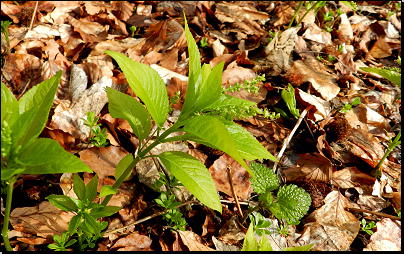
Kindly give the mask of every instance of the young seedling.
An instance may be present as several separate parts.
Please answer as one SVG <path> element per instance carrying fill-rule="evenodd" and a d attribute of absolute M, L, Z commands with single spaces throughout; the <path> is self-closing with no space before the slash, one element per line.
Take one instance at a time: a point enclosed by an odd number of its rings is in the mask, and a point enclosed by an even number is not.
<path fill-rule="evenodd" d="M 84 121 L 84 125 L 89 126 L 90 128 L 90 142 L 96 146 L 97 147 L 104 147 L 108 144 L 106 132 L 106 129 L 101 130 L 100 126 L 102 125 L 97 123 L 99 119 L 98 117 L 94 118 L 96 113 L 92 112 L 86 112 L 87 116 L 87 119 L 83 118 L 81 119 Z"/>
<path fill-rule="evenodd" d="M 361 225 L 360 231 L 363 231 L 370 235 L 374 234 L 373 233 L 372 229 L 376 228 L 376 225 L 374 221 L 369 222 L 369 223 L 368 225 L 366 221 L 363 217 L 360 223 Z"/>
<path fill-rule="evenodd" d="M 208 41 L 207 43 L 207 38 L 202 38 L 200 42 L 200 46 L 203 48 L 207 48 L 209 45 Z"/>
<path fill-rule="evenodd" d="M 68 251 L 66 248 L 72 245 L 78 241 L 75 239 L 70 239 L 69 241 L 69 237 L 70 235 L 68 231 L 66 231 L 62 233 L 61 237 L 57 236 L 59 235 L 54 235 L 53 238 L 55 244 L 49 244 L 48 247 L 49 249 L 57 251 Z"/>
<path fill-rule="evenodd" d="M 137 27 L 136 26 L 132 26 L 130 28 L 131 32 L 131 36 L 133 39 L 134 36 L 135 31 L 136 33 Z"/>
<path fill-rule="evenodd" d="M 393 141 L 389 140 L 390 142 L 389 146 L 386 151 L 382 158 L 376 166 L 371 172 L 371 175 L 375 176 L 376 178 L 380 178 L 381 176 L 381 172 L 380 168 L 384 161 L 387 157 L 394 149 L 397 146 L 401 144 L 401 129 Z"/>
<path fill-rule="evenodd" d="M 299 111 L 296 107 L 296 102 L 294 89 L 292 85 L 290 84 L 288 84 L 288 88 L 282 90 L 281 95 L 283 99 L 287 105 L 288 109 L 295 119 L 299 119 L 300 115 Z M 280 113 L 280 115 L 286 118 L 287 119 L 289 119 L 288 115 L 281 109 L 279 108 L 275 108 L 276 111 Z"/>
<path fill-rule="evenodd" d="M 361 103 L 360 98 L 358 97 L 356 97 L 352 102 L 351 104 L 347 103 L 346 102 L 344 106 L 340 111 L 340 113 L 345 113 L 345 114 L 349 112 L 352 108 L 353 106 L 358 105 Z"/>

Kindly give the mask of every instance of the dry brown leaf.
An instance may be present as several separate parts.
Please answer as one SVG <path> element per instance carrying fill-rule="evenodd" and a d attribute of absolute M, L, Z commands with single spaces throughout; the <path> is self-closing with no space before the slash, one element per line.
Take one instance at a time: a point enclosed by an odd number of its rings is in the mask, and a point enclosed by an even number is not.
<path fill-rule="evenodd" d="M 366 251 L 401 251 L 401 221 L 393 221 L 389 218 L 385 218 L 380 221 L 376 223 L 377 231 L 371 235 L 369 244 L 363 249 Z"/>
<path fill-rule="evenodd" d="M 371 194 L 373 185 L 375 182 L 376 178 L 369 176 L 369 174 L 366 174 L 360 171 L 355 167 L 347 167 L 343 169 L 338 171 L 333 172 L 332 179 L 331 178 L 332 183 L 341 188 L 355 188 L 357 187 L 363 189 L 364 194 Z"/>
<path fill-rule="evenodd" d="M 305 92 L 300 89 L 297 89 L 297 93 L 296 100 L 298 101 L 302 101 L 309 104 L 315 106 L 309 111 L 312 112 L 313 110 L 314 117 L 316 122 L 329 117 L 330 112 L 331 110 L 331 106 L 330 102 L 324 100 L 314 95 L 309 94 Z"/>
<path fill-rule="evenodd" d="M 373 46 L 369 51 L 371 55 L 375 58 L 384 58 L 388 57 L 392 55 L 392 53 L 391 49 L 389 45 L 386 41 L 385 37 L 383 37 L 378 39 L 377 39 L 376 43 Z"/>
<path fill-rule="evenodd" d="M 108 25 L 102 26 L 100 23 L 88 21 L 84 19 L 79 19 L 71 18 L 70 20 L 70 24 L 74 29 L 74 31 L 79 32 L 82 38 L 85 43 L 90 42 L 98 42 L 105 41 L 107 37 Z"/>
<path fill-rule="evenodd" d="M 237 243 L 245 238 L 245 232 L 240 226 L 238 220 L 238 216 L 234 215 L 227 221 L 219 231 L 219 235 L 218 239 L 222 241 L 223 243 L 233 245 Z"/>
<path fill-rule="evenodd" d="M 355 238 L 359 231 L 360 223 L 356 217 L 351 213 L 345 210 L 348 207 L 350 207 L 349 201 L 337 191 L 331 191 L 324 200 L 325 204 L 320 208 L 311 213 L 306 219 L 306 222 L 303 233 L 298 242 L 299 243 L 313 243 L 315 244 L 311 250 L 337 250 L 342 251 L 347 250 Z"/>
<path fill-rule="evenodd" d="M 298 167 L 292 167 L 283 171 L 283 173 L 289 182 L 300 178 L 304 178 L 308 180 L 328 182 L 331 178 L 332 171 L 333 167 L 329 159 L 322 155 L 316 152 L 312 154 L 299 154 L 300 159 L 297 160 Z"/>
<path fill-rule="evenodd" d="M 250 195 L 253 191 L 249 180 L 249 173 L 237 162 L 233 158 L 226 154 L 217 159 L 209 169 L 210 174 L 211 173 L 216 189 L 234 198 L 233 194 L 231 190 L 227 167 L 230 166 L 234 188 L 236 193 L 241 199 L 246 200 Z"/>
<path fill-rule="evenodd" d="M 338 28 L 340 34 L 346 36 L 351 40 L 353 39 L 353 30 L 349 20 L 346 13 L 343 13 L 343 14 L 339 16 L 340 20 L 340 24 Z"/>
<path fill-rule="evenodd" d="M 313 23 L 311 23 L 302 36 L 302 38 L 306 39 L 319 43 L 326 45 L 330 44 L 331 42 L 331 35 L 330 33 L 323 30 Z"/>
<path fill-rule="evenodd" d="M 310 57 L 304 61 L 300 60 L 294 61 L 291 65 L 291 69 L 295 74 L 299 74 L 303 75 L 303 81 L 311 83 L 313 88 L 322 96 L 322 98 L 328 101 L 332 99 L 339 93 L 340 89 L 336 84 L 337 76 L 336 74 L 327 72 L 327 68 L 321 63 L 314 58 Z"/>
<path fill-rule="evenodd" d="M 203 244 L 202 240 L 201 239 L 197 234 L 191 231 L 177 231 L 178 234 L 184 245 L 188 247 L 189 251 L 215 251 L 215 250 Z"/>
<path fill-rule="evenodd" d="M 150 249 L 152 241 L 150 238 L 144 235 L 141 235 L 137 233 L 133 233 L 125 237 L 123 237 L 116 241 L 116 243 L 112 246 L 110 250 L 129 251 L 149 251 L 152 249 Z"/>
<path fill-rule="evenodd" d="M 48 236 L 58 235 L 60 236 L 64 231 L 68 229 L 68 224 L 75 213 L 67 212 L 55 207 L 49 201 L 44 201 L 39 204 L 39 206 L 33 207 L 28 207 L 16 208 L 11 212 L 10 217 L 10 222 L 14 229 L 19 231 L 28 233 L 42 237 L 46 238 Z"/>

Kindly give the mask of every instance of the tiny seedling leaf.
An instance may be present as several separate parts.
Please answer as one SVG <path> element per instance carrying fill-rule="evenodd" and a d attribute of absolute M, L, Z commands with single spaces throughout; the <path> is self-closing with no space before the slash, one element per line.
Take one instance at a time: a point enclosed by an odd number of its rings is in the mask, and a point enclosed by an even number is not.
<path fill-rule="evenodd" d="M 292 224 L 289 222 L 295 222 L 301 219 L 308 210 L 310 206 L 311 202 L 311 198 L 309 194 L 303 189 L 295 185 L 291 184 L 287 185 L 281 187 L 277 195 L 277 201 L 269 205 L 271 212 L 279 219 L 286 219 L 288 224 Z"/>
<path fill-rule="evenodd" d="M 151 122 L 150 117 L 147 111 L 143 105 L 133 97 L 130 96 L 111 88 L 107 87 L 107 93 L 109 104 L 108 108 L 112 117 L 119 118 L 127 120 L 132 128 L 135 135 L 141 140 L 147 137 L 150 131 L 151 127 Z"/>
<path fill-rule="evenodd" d="M 159 154 L 159 157 L 166 168 L 200 201 L 207 206 L 217 211 L 221 212 L 222 210 L 219 198 L 213 181 L 211 176 L 209 172 L 204 165 L 199 160 L 188 154 L 182 152 L 176 151 L 169 151 Z"/>
<path fill-rule="evenodd" d="M 279 186 L 279 181 L 277 175 L 269 168 L 259 163 L 252 161 L 250 165 L 251 170 L 254 172 L 255 176 L 252 176 L 250 179 L 251 184 L 253 188 L 256 193 L 261 194 L 265 193 L 267 191 L 272 191 L 278 188 Z"/>

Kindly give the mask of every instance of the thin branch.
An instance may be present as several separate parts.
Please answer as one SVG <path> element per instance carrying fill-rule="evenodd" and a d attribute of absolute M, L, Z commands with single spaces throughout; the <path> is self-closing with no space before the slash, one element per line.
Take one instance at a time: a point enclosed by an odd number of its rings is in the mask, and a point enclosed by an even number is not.
<path fill-rule="evenodd" d="M 371 211 L 362 209 L 352 208 L 346 208 L 350 211 L 355 212 L 360 212 L 373 214 L 378 216 L 385 217 L 396 220 L 400 220 L 402 219 L 396 216 L 386 214 L 378 212 Z"/>
<path fill-rule="evenodd" d="M 29 32 L 32 28 L 35 17 L 37 11 L 38 3 L 40 1 L 36 1 L 35 7 L 33 12 L 32 19 L 30 25 L 30 26 L 27 32 Z"/>
<path fill-rule="evenodd" d="M 231 166 L 227 166 L 228 177 L 229 179 L 231 189 L 236 205 L 238 210 L 241 217 L 239 218 L 243 218 L 243 214 L 239 203 L 238 200 L 236 192 L 234 186 L 232 178 L 231 169 L 232 169 Z"/>

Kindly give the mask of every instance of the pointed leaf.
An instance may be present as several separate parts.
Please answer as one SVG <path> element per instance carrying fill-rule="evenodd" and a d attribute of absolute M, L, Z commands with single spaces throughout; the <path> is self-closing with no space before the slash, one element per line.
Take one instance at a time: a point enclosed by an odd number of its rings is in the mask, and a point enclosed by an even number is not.
<path fill-rule="evenodd" d="M 11 91 L 1 82 L 1 123 L 3 126 L 3 120 L 7 119 L 8 124 L 11 126 L 18 116 L 19 108 L 18 103 L 15 97 Z"/>
<path fill-rule="evenodd" d="M 211 176 L 209 172 L 203 164 L 199 160 L 188 154 L 182 152 L 176 151 L 170 151 L 159 154 L 159 157 L 166 168 L 199 200 L 204 204 L 209 207 L 220 212 L 222 211 L 220 201 L 213 181 Z"/>
<path fill-rule="evenodd" d="M 113 195 L 117 193 L 118 191 L 118 189 L 117 188 L 113 188 L 113 187 L 109 185 L 106 185 L 102 186 L 99 197 L 101 198 L 102 197 L 109 195 Z"/>
<path fill-rule="evenodd" d="M 374 68 L 368 67 L 360 67 L 361 70 L 368 72 L 372 72 L 378 74 L 387 79 L 401 88 L 401 73 L 396 72 L 394 71 L 383 69 Z"/>
<path fill-rule="evenodd" d="M 45 198 L 47 199 L 56 207 L 65 211 L 77 211 L 78 209 L 78 208 L 75 203 L 76 202 L 73 202 L 71 198 L 67 196 L 61 195 L 50 195 Z"/>
<path fill-rule="evenodd" d="M 45 138 L 40 138 L 35 140 L 31 143 L 22 149 L 19 155 L 18 159 L 21 164 L 26 165 L 26 170 L 23 172 L 26 174 L 49 174 L 66 173 L 89 172 L 93 171 L 83 162 L 78 158 L 63 149 L 57 141 L 51 139 Z"/>
<path fill-rule="evenodd" d="M 158 126 L 161 128 L 166 120 L 169 109 L 169 101 L 166 86 L 164 82 L 156 71 L 150 67 L 144 64 L 133 61 L 121 53 L 110 51 L 104 51 L 116 61 L 123 72 L 130 86 L 137 96 L 143 101 L 146 106 L 148 111 Z"/>
<path fill-rule="evenodd" d="M 84 182 L 78 174 L 74 174 L 73 183 L 73 189 L 79 200 L 84 200 L 85 190 L 85 184 Z"/>
<path fill-rule="evenodd" d="M 249 227 L 247 231 L 246 236 L 243 243 L 242 251 L 257 251 L 259 250 L 259 246 L 254 234 L 253 226 L 252 224 L 254 223 L 250 223 Z"/>
<path fill-rule="evenodd" d="M 81 215 L 78 214 L 73 217 L 72 218 L 69 223 L 68 228 L 69 233 L 72 234 L 76 231 L 81 221 Z"/>
<path fill-rule="evenodd" d="M 259 251 L 273 251 L 272 247 L 271 246 L 267 237 L 266 236 L 264 231 L 263 235 L 262 239 L 261 239 Z"/>
<path fill-rule="evenodd" d="M 84 221 L 86 228 L 89 232 L 89 233 L 97 235 L 100 231 L 99 225 L 95 219 L 93 217 L 86 213 L 83 213 Z"/>
<path fill-rule="evenodd" d="M 250 134 L 249 132 L 239 125 L 231 121 L 222 121 L 234 141 L 239 152 L 241 157 L 249 161 L 259 159 L 257 160 L 269 159 L 273 161 L 279 161 L 270 153 L 257 141 L 255 137 Z"/>
<path fill-rule="evenodd" d="M 236 106 L 247 107 L 256 105 L 256 103 L 251 101 L 246 100 L 228 95 L 224 94 L 221 94 L 221 95 L 218 100 L 217 100 L 211 104 L 208 108 L 209 109 L 213 109 L 217 108 L 218 109 L 223 108 L 227 108 L 232 106 Z"/>
<path fill-rule="evenodd" d="M 104 206 L 106 207 L 95 208 L 91 209 L 90 214 L 93 218 L 97 219 L 98 218 L 104 217 L 108 217 L 114 214 L 119 211 L 122 207 L 114 206 Z"/>
<path fill-rule="evenodd" d="M 107 87 L 107 93 L 109 104 L 108 108 L 109 108 L 110 113 L 113 118 L 119 118 L 127 120 L 132 128 L 135 135 L 141 140 L 147 137 L 151 129 L 151 122 L 150 117 L 147 111 L 143 105 L 134 98 L 130 96 L 111 88 Z"/>
<path fill-rule="evenodd" d="M 115 172 L 115 179 L 119 179 L 120 177 L 129 165 L 132 163 L 133 159 L 133 158 L 132 154 L 128 154 L 123 158 L 121 159 L 116 167 Z M 125 177 L 124 181 L 130 177 L 131 172 L 130 171 L 126 177 Z"/>
<path fill-rule="evenodd" d="M 85 189 L 86 189 L 85 191 L 84 200 L 87 200 L 91 202 L 95 199 L 97 195 L 98 179 L 98 175 L 96 174 L 90 181 L 86 186 Z"/>
<path fill-rule="evenodd" d="M 13 126 L 16 131 L 13 135 L 13 143 L 17 145 L 20 144 L 26 144 L 30 139 L 38 137 L 44 128 L 49 115 L 49 112 L 53 102 L 56 91 L 60 82 L 62 71 L 59 72 L 49 79 L 44 81 L 31 89 L 20 98 L 19 103 L 19 112 L 20 116 L 14 124 Z"/>
<path fill-rule="evenodd" d="M 183 128 L 183 132 L 184 131 L 198 138 L 203 140 L 207 143 L 212 147 L 220 150 L 226 153 L 233 158 L 239 163 L 251 174 L 253 174 L 241 157 L 235 144 L 231 136 L 222 122 L 218 117 L 204 115 L 200 115 L 193 118 L 188 121 Z"/>

